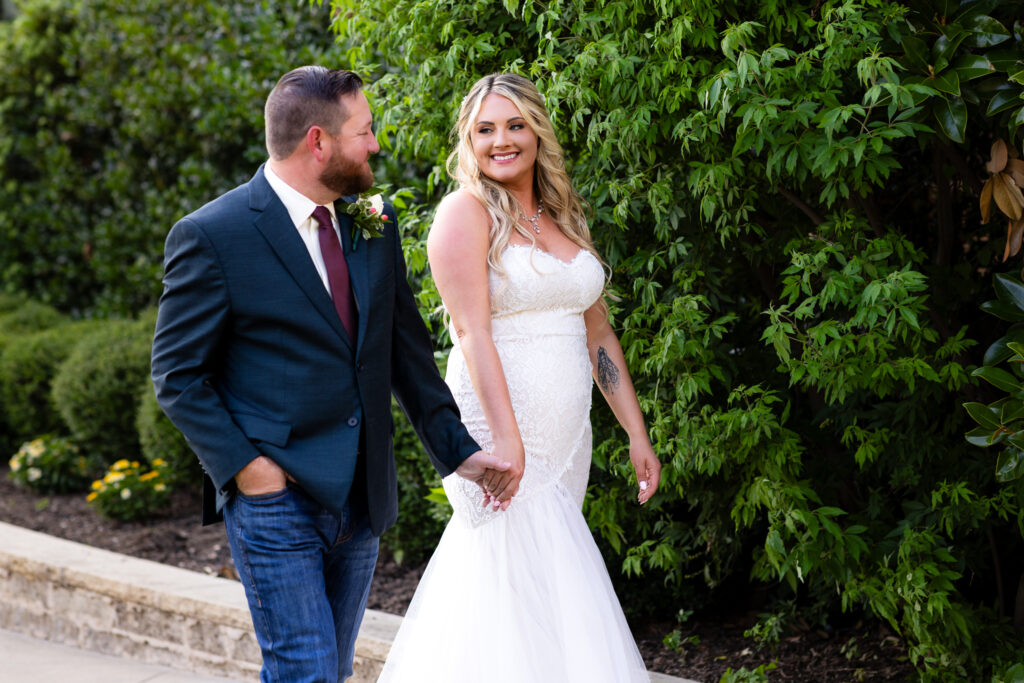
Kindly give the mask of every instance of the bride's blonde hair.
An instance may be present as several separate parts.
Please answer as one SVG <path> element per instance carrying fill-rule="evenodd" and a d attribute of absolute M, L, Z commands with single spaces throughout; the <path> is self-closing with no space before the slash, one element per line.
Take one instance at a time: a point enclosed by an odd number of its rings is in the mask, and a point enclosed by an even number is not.
<path fill-rule="evenodd" d="M 485 207 L 490 217 L 488 263 L 498 274 L 503 274 L 500 254 L 508 246 L 513 230 L 536 246 L 535 234 L 520 224 L 519 217 L 528 213 L 505 185 L 488 177 L 481 172 L 472 146 L 472 130 L 484 99 L 491 94 L 503 95 L 514 104 L 538 138 L 538 148 L 534 171 L 534 191 L 544 207 L 544 211 L 571 241 L 601 260 L 593 245 L 581 198 L 574 189 L 564 166 L 563 151 L 557 140 L 542 96 L 530 80 L 515 74 L 492 74 L 477 81 L 463 100 L 453 135 L 456 139 L 455 147 L 448 159 L 447 169 L 460 185 L 474 195 Z"/>

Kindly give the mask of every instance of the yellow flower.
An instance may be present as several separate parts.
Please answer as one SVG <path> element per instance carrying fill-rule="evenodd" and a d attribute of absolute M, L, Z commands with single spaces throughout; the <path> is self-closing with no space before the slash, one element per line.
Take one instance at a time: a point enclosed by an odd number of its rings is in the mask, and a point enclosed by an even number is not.
<path fill-rule="evenodd" d="M 87 502 L 91 502 L 96 499 L 98 495 L 98 491 L 93 491 L 88 494 L 87 498 Z"/>
<path fill-rule="evenodd" d="M 155 491 L 160 492 L 164 491 L 166 488 L 165 484 L 161 483 L 157 483 L 153 487 Z"/>
<path fill-rule="evenodd" d="M 124 479 L 125 475 L 118 472 L 113 472 L 113 471 L 106 474 L 103 480 L 106 483 L 111 484 L 116 483 Z"/>
<path fill-rule="evenodd" d="M 139 479 L 141 481 L 148 481 L 157 477 L 159 477 L 159 472 L 154 470 L 140 476 Z"/>
<path fill-rule="evenodd" d="M 113 470 L 121 470 L 129 467 L 130 465 L 129 461 L 125 459 L 121 459 L 114 463 L 111 468 Z"/>
<path fill-rule="evenodd" d="M 91 485 L 92 490 L 97 491 L 103 490 L 105 487 L 103 481 L 98 480 L 94 480 Z"/>
<path fill-rule="evenodd" d="M 166 461 L 161 458 L 157 458 L 152 461 L 152 465 L 155 467 L 162 467 L 166 465 Z"/>
<path fill-rule="evenodd" d="M 137 461 L 132 461 L 131 463 L 131 467 L 136 468 L 136 469 L 140 467 L 140 463 Z"/>
<path fill-rule="evenodd" d="M 21 462 L 18 456 L 13 456 L 9 461 L 9 466 L 11 471 L 15 472 L 19 470 L 21 466 Z"/>

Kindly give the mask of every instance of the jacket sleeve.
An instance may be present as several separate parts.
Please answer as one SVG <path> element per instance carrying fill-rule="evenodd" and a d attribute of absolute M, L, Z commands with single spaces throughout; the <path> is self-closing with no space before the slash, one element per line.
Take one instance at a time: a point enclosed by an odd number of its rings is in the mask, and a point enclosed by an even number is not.
<path fill-rule="evenodd" d="M 447 386 L 441 378 L 434 360 L 430 335 L 420 314 L 407 279 L 406 268 L 394 211 L 388 204 L 384 209 L 394 227 L 395 289 L 395 312 L 393 322 L 392 355 L 392 391 L 424 445 L 433 464 L 442 476 L 448 476 L 468 457 L 481 449 L 469 434 L 462 422 L 458 408 Z"/>
<path fill-rule="evenodd" d="M 164 290 L 160 300 L 152 353 L 152 375 L 159 404 L 171 420 L 184 435 L 218 490 L 222 490 L 245 465 L 260 454 L 232 420 L 213 385 L 215 366 L 219 359 L 219 349 L 231 315 L 228 286 L 214 247 L 200 225 L 186 217 L 172 228 L 166 241 L 164 263 Z"/>

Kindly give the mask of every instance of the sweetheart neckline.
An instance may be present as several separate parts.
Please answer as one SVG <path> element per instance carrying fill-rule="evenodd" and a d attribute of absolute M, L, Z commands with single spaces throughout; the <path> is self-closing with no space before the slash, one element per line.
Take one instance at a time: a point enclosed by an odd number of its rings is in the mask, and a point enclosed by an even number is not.
<path fill-rule="evenodd" d="M 511 243 L 506 246 L 505 250 L 513 248 L 528 249 L 543 254 L 565 266 L 571 266 L 584 254 L 588 254 L 591 252 L 581 247 L 570 261 L 566 261 L 556 256 L 550 252 L 532 245 Z"/>

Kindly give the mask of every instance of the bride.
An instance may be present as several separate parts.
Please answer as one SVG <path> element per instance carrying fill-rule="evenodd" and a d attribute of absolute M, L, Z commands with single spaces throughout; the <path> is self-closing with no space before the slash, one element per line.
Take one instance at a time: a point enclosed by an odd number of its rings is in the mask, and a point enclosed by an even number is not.
<path fill-rule="evenodd" d="M 448 166 L 461 187 L 441 201 L 426 245 L 432 273 L 451 320 L 453 343 L 446 376 L 470 432 L 483 448 L 513 465 L 484 484 L 490 493 L 481 507 L 478 484 L 451 475 L 442 482 L 455 512 L 420 582 L 379 681 L 457 683 L 625 683 L 649 679 L 581 509 L 589 475 L 592 442 L 589 416 L 593 379 L 629 437 L 629 455 L 638 479 L 639 503 L 647 503 L 658 487 L 661 466 L 652 449 L 618 339 L 611 328 L 603 300 L 604 268 L 593 246 L 581 202 L 570 183 L 548 113 L 534 84 L 518 75 L 489 75 L 476 83 L 462 103 L 457 128 L 457 145 Z"/>

